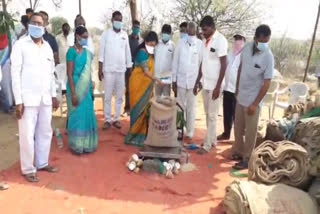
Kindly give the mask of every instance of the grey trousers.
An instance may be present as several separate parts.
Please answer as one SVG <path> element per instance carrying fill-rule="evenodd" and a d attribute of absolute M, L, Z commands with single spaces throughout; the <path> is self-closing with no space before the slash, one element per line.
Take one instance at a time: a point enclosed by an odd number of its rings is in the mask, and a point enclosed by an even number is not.
<path fill-rule="evenodd" d="M 234 126 L 235 142 L 232 147 L 232 154 L 236 154 L 242 157 L 244 160 L 248 161 L 250 157 L 255 146 L 258 126 L 260 110 L 258 106 L 254 114 L 249 116 L 247 112 L 248 108 L 243 106 L 238 103 L 236 105 L 235 121 Z"/>

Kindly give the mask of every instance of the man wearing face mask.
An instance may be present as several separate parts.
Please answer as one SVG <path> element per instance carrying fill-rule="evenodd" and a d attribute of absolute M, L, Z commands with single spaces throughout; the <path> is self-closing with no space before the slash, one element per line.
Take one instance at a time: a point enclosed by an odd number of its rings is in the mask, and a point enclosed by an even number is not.
<path fill-rule="evenodd" d="M 188 36 L 188 34 L 187 30 L 188 24 L 187 22 L 182 22 L 184 23 L 181 23 L 179 27 L 180 35 L 180 39 L 186 39 Z"/>
<path fill-rule="evenodd" d="M 69 50 L 68 37 L 70 33 L 70 27 L 68 23 L 64 23 L 62 26 L 62 33 L 57 36 L 57 40 L 59 48 L 59 51 L 60 63 L 65 64 L 66 62 L 66 55 L 68 48 Z"/>
<path fill-rule="evenodd" d="M 181 39 L 178 44 L 175 51 L 174 56 L 172 69 L 173 85 L 173 91 L 177 96 L 177 100 L 179 104 L 183 107 L 185 114 L 187 133 L 186 133 L 188 140 L 192 140 L 194 133 L 194 127 L 196 111 L 196 97 L 193 93 L 193 88 L 195 84 L 201 62 L 202 56 L 202 41 L 196 37 L 196 24 L 191 21 L 188 25 L 188 35 L 187 39 Z"/>
<path fill-rule="evenodd" d="M 55 65 L 59 64 L 59 50 L 57 42 L 55 38 L 52 34 L 48 33 L 47 29 L 46 28 L 49 24 L 49 18 L 48 14 L 44 11 L 40 11 L 39 13 L 43 16 L 44 20 L 44 24 L 45 30 L 43 37 L 44 40 L 47 41 L 52 49 L 54 55 L 54 59 Z"/>
<path fill-rule="evenodd" d="M 74 22 L 75 29 L 74 27 L 73 33 L 71 33 L 69 34 L 67 39 L 68 41 L 69 47 L 72 47 L 74 44 L 74 40 L 75 34 L 74 34 L 77 27 L 80 26 L 86 27 L 86 23 L 84 17 L 80 15 L 77 15 Z M 88 38 L 88 44 L 83 48 L 85 48 L 91 52 L 91 54 L 95 55 L 95 50 L 92 38 L 90 35 Z"/>
<path fill-rule="evenodd" d="M 52 117 L 52 109 L 58 108 L 58 102 L 56 98 L 56 88 L 54 74 L 54 59 L 52 50 L 49 44 L 43 39 L 44 31 L 44 20 L 42 14 L 38 13 L 34 13 L 31 17 L 28 28 L 29 36 L 18 40 L 13 47 L 11 58 L 11 69 L 13 90 L 16 106 L 16 116 L 18 120 L 19 130 L 20 158 L 22 175 L 30 182 L 38 182 L 39 180 L 36 174 L 37 171 L 45 171 L 51 173 L 58 172 L 57 168 L 49 165 L 49 157 L 52 135 L 51 121 Z"/>
<path fill-rule="evenodd" d="M 237 100 L 235 118 L 235 142 L 232 148 L 232 152 L 234 159 L 238 159 L 239 161 L 233 168 L 241 170 L 248 168 L 248 161 L 255 146 L 256 140 L 256 135 L 258 126 L 260 109 L 262 104 L 263 99 L 269 88 L 272 77 L 273 79 L 274 65 L 274 58 L 272 53 L 268 46 L 271 34 L 271 29 L 266 25 L 261 25 L 256 29 L 254 41 L 249 43 L 243 48 L 241 58 L 241 64 L 239 68 L 237 81 L 236 92 Z"/>
<path fill-rule="evenodd" d="M 119 11 L 115 11 L 112 15 L 112 21 L 113 27 L 107 30 L 102 34 L 101 39 L 100 45 L 99 66 L 99 79 L 101 82 L 104 77 L 105 101 L 105 122 L 103 128 L 104 130 L 109 129 L 112 124 L 115 128 L 120 129 L 121 125 L 119 119 L 121 113 L 121 109 L 123 101 L 123 95 L 125 88 L 125 73 L 127 69 L 132 67 L 132 62 L 130 49 L 128 36 L 126 32 L 122 30 L 123 24 L 122 19 L 122 15 Z M 111 112 L 111 100 L 114 93 L 115 95 L 115 115 L 112 123 Z"/>
<path fill-rule="evenodd" d="M 172 65 L 174 50 L 174 44 L 171 39 L 172 35 L 172 30 L 170 25 L 166 24 L 162 26 L 162 30 L 161 39 L 155 49 L 155 77 L 161 80 L 161 83 L 157 83 L 155 86 L 155 92 L 156 96 L 170 96 L 171 87 L 172 81 Z"/>
<path fill-rule="evenodd" d="M 219 137 L 218 135 L 218 140 L 229 140 L 232 127 L 234 121 L 235 113 L 236 100 L 235 95 L 236 86 L 238 70 L 240 65 L 241 56 L 241 52 L 243 47 L 245 43 L 245 38 L 242 33 L 238 33 L 233 36 L 234 39 L 233 48 L 229 53 L 227 57 L 227 63 L 228 63 L 225 76 L 225 84 L 223 94 L 223 104 L 224 126 L 224 131 Z"/>
<path fill-rule="evenodd" d="M 129 42 L 131 53 L 132 62 L 133 64 L 136 57 L 137 50 L 140 43 L 140 23 L 138 20 L 134 20 L 133 22 L 132 33 L 129 37 Z M 131 74 L 131 69 L 127 69 L 126 73 L 125 74 L 125 85 L 126 89 L 125 96 L 125 104 L 123 117 L 130 114 L 129 93 L 129 81 Z"/>

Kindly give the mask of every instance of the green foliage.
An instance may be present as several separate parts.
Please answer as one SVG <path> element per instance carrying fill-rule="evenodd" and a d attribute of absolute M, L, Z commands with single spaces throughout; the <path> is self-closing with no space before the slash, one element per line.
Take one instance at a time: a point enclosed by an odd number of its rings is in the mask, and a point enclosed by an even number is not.
<path fill-rule="evenodd" d="M 58 35 L 58 34 L 62 33 L 62 26 L 63 24 L 68 22 L 65 18 L 61 17 L 54 17 L 50 19 L 51 26 L 52 32 L 54 35 Z"/>
<path fill-rule="evenodd" d="M 8 33 L 15 28 L 14 23 L 16 21 L 9 13 L 2 11 L 0 11 L 0 35 L 6 33 Z"/>

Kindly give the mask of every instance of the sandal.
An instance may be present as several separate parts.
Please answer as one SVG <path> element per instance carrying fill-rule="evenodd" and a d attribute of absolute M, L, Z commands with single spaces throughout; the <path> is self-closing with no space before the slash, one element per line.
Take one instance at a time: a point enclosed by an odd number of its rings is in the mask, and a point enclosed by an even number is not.
<path fill-rule="evenodd" d="M 59 171 L 58 168 L 57 168 L 53 166 L 47 165 L 49 166 L 47 166 L 43 168 L 37 170 L 39 171 L 45 171 L 51 173 L 57 173 Z"/>
<path fill-rule="evenodd" d="M 0 191 L 5 190 L 7 190 L 9 187 L 9 185 L 5 183 L 0 182 Z"/>
<path fill-rule="evenodd" d="M 35 173 L 29 173 L 31 174 L 27 174 L 23 175 L 24 177 L 28 182 L 35 183 L 39 182 L 39 180 Z"/>
<path fill-rule="evenodd" d="M 105 122 L 103 126 L 103 130 L 108 130 L 111 126 L 112 125 L 108 122 Z"/>
<path fill-rule="evenodd" d="M 114 127 L 118 129 L 121 129 L 121 125 L 119 121 L 115 121 L 113 124 Z"/>

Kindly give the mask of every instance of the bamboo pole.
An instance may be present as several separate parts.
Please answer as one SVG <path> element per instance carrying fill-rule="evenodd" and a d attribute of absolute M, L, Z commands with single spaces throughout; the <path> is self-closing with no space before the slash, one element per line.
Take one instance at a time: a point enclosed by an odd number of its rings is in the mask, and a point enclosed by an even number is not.
<path fill-rule="evenodd" d="M 314 31 L 312 39 L 310 48 L 309 53 L 309 54 L 306 67 L 304 76 L 303 81 L 304 83 L 306 80 L 307 74 L 309 69 L 312 53 L 314 45 L 314 41 L 315 43 L 317 29 L 320 15 L 320 0 L 319 1 L 319 3 L 317 16 L 316 23 L 314 29 Z"/>
<path fill-rule="evenodd" d="M 79 0 L 79 14 L 82 15 L 82 5 L 81 2 L 82 4 L 81 0 Z"/>

